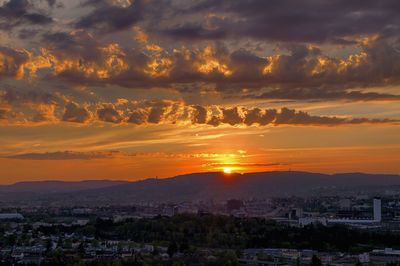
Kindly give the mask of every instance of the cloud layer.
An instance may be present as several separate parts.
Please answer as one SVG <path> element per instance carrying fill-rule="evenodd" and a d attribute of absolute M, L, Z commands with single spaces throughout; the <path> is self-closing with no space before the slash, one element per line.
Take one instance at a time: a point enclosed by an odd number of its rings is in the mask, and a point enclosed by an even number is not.
<path fill-rule="evenodd" d="M 124 123 L 138 125 L 188 121 L 192 124 L 222 125 L 317 124 L 336 124 L 370 122 L 390 122 L 395 119 L 377 120 L 364 118 L 353 120 L 333 115 L 320 118 L 283 105 L 267 111 L 249 107 L 242 109 L 240 101 L 273 101 L 279 100 L 302 101 L 371 101 L 400 102 L 400 93 L 397 88 L 400 84 L 400 40 L 397 1 L 387 0 L 378 2 L 372 1 L 350 3 L 346 1 L 321 2 L 312 0 L 290 1 L 188 1 L 182 3 L 172 0 L 155 1 L 106 0 L 90 0 L 67 3 L 62 1 L 5 0 L 0 5 L 0 30 L 10 32 L 0 45 L 0 78 L 6 82 L 0 89 L 0 119 L 10 124 L 70 122 L 83 124 L 95 121 L 118 124 Z M 149 96 L 138 97 L 139 106 L 116 104 L 111 89 L 124 98 L 124 93 L 147 90 Z M 223 99 L 237 99 L 231 104 L 205 104 L 214 94 Z M 165 95 L 157 95 L 159 89 L 166 91 Z M 74 8 L 79 8 L 80 12 L 74 12 Z"/>
<path fill-rule="evenodd" d="M 61 1 L 3 0 L 0 4 L 0 65 L 0 78 L 25 86 L 28 81 L 42 87 L 51 95 L 55 84 L 66 88 L 87 87 L 91 88 L 110 87 L 136 90 L 160 88 L 181 94 L 183 98 L 198 94 L 202 95 L 206 89 L 211 89 L 226 98 L 276 100 L 320 101 L 335 100 L 358 101 L 400 101 L 399 90 L 387 90 L 388 87 L 399 87 L 400 73 L 399 4 L 394 0 L 353 2 L 303 0 L 294 2 L 289 0 L 279 1 L 246 0 L 230 1 L 208 1 L 142 0 L 92 0 L 65 2 Z M 72 102 L 62 120 L 81 122 L 88 120 L 90 115 L 85 108 L 77 110 Z M 117 122 L 124 120 L 108 106 L 104 106 L 94 113 L 104 121 Z M 143 112 L 132 113 L 130 122 L 141 123 Z M 99 95 L 97 104 L 111 101 Z M 84 103 L 78 98 L 69 99 L 75 103 Z M 63 94 L 68 95 L 67 89 Z"/>
<path fill-rule="evenodd" d="M 397 124 L 400 120 L 392 119 L 372 119 L 356 117 L 319 116 L 286 107 L 265 109 L 242 107 L 226 107 L 214 105 L 207 106 L 187 104 L 183 101 L 165 100 L 154 100 L 132 101 L 121 99 L 114 103 L 80 104 L 52 95 L 37 94 L 30 92 L 23 94 L 17 94 L 7 91 L 0 95 L 0 101 L 4 107 L 1 114 L 0 119 L 12 124 L 21 124 L 32 125 L 43 123 L 51 123 L 68 122 L 78 124 L 86 124 L 98 122 L 138 126 L 165 124 L 196 125 L 207 125 L 215 127 L 222 125 L 239 126 L 277 126 L 281 125 L 322 126 L 328 126 L 371 123 L 376 124 Z"/>
<path fill-rule="evenodd" d="M 18 79 L 52 80 L 67 83 L 71 85 L 98 86 L 116 85 L 133 89 L 164 87 L 182 92 L 182 88 L 195 84 L 210 84 L 218 91 L 229 96 L 239 91 L 247 91 L 241 96 L 274 99 L 320 100 L 329 99 L 368 100 L 400 100 L 399 95 L 379 92 L 363 92 L 365 88 L 397 86 L 400 80 L 400 56 L 397 39 L 392 41 L 377 39 L 369 40 L 359 46 L 359 51 L 343 57 L 334 57 L 326 54 L 318 47 L 314 45 L 294 44 L 281 46 L 279 53 L 264 57 L 243 49 L 232 50 L 223 45 L 209 45 L 197 50 L 181 48 L 168 51 L 155 44 L 141 44 L 142 48 L 125 48 L 117 43 L 102 44 L 85 31 L 77 31 L 70 33 L 53 33 L 42 36 L 45 45 L 39 53 L 4 47 L 0 47 L 0 76 Z"/>

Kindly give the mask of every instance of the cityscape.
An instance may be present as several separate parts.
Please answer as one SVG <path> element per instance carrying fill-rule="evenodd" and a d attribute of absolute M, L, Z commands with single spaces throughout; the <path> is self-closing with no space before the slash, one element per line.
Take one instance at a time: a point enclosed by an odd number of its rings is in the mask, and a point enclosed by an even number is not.
<path fill-rule="evenodd" d="M 338 190 L 336 196 L 312 196 L 304 197 L 294 196 L 282 197 L 216 200 L 211 199 L 188 202 L 163 203 L 147 202 L 132 204 L 95 206 L 91 204 L 71 206 L 68 202 L 60 203 L 45 201 L 36 206 L 22 202 L 18 206 L 5 202 L 1 204 L 0 221 L 2 236 L 0 240 L 1 263 L 5 265 L 96 265 L 100 263 L 108 263 L 122 265 L 307 265 L 380 265 L 397 264 L 400 260 L 400 230 L 400 193 L 391 187 L 388 187 L 375 195 L 370 195 L 368 190 L 360 190 L 354 195 L 349 196 L 345 191 Z"/>
<path fill-rule="evenodd" d="M 319 266 L 400 266 L 400 0 L 0 0 L 0 266 Z"/>

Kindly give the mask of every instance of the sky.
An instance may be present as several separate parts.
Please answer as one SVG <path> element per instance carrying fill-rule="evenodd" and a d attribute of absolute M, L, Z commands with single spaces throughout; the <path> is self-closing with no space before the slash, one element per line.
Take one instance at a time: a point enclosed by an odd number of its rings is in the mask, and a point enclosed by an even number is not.
<path fill-rule="evenodd" d="M 400 2 L 396 0 L 297 0 L 72 0 L 0 0 L 0 184 L 37 180 L 82 180 L 99 179 L 136 180 L 153 177 L 168 177 L 185 173 L 230 170 L 241 173 L 265 171 L 307 171 L 327 173 L 350 172 L 385 173 L 400 174 L 400 15 Z"/>

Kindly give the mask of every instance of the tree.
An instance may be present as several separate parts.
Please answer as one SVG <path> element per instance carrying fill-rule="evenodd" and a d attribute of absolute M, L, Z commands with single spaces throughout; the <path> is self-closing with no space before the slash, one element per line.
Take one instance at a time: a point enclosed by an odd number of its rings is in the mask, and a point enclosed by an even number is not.
<path fill-rule="evenodd" d="M 300 266 L 301 264 L 300 257 L 297 257 L 296 259 L 295 266 Z"/>
<path fill-rule="evenodd" d="M 185 240 L 182 242 L 181 243 L 179 247 L 180 252 L 183 253 L 188 252 L 190 248 L 190 247 L 187 240 Z"/>
<path fill-rule="evenodd" d="M 322 262 L 321 262 L 320 258 L 319 258 L 315 255 L 313 255 L 311 261 L 310 266 L 322 266 Z"/>
<path fill-rule="evenodd" d="M 171 258 L 178 250 L 178 247 L 176 242 L 175 241 L 171 241 L 168 247 L 167 253 L 168 253 Z"/>
<path fill-rule="evenodd" d="M 44 252 L 48 253 L 51 252 L 53 245 L 53 243 L 51 239 L 49 237 L 47 240 L 46 238 L 45 245 L 46 251 Z"/>
<path fill-rule="evenodd" d="M 217 261 L 218 265 L 227 265 L 234 266 L 239 265 L 239 263 L 237 259 L 236 254 L 234 251 L 228 250 L 229 251 L 224 251 L 217 254 Z"/>
<path fill-rule="evenodd" d="M 78 247 L 78 251 L 77 249 L 79 255 L 82 256 L 85 254 L 85 248 L 83 240 L 82 243 L 81 241 Z"/>

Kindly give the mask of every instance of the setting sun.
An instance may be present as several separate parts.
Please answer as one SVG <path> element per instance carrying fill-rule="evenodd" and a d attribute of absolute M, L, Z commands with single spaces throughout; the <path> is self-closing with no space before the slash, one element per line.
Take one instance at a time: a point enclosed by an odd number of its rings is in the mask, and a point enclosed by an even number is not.
<path fill-rule="evenodd" d="M 223 171 L 225 174 L 229 174 L 232 173 L 232 168 L 228 167 L 224 167 L 223 170 Z"/>

